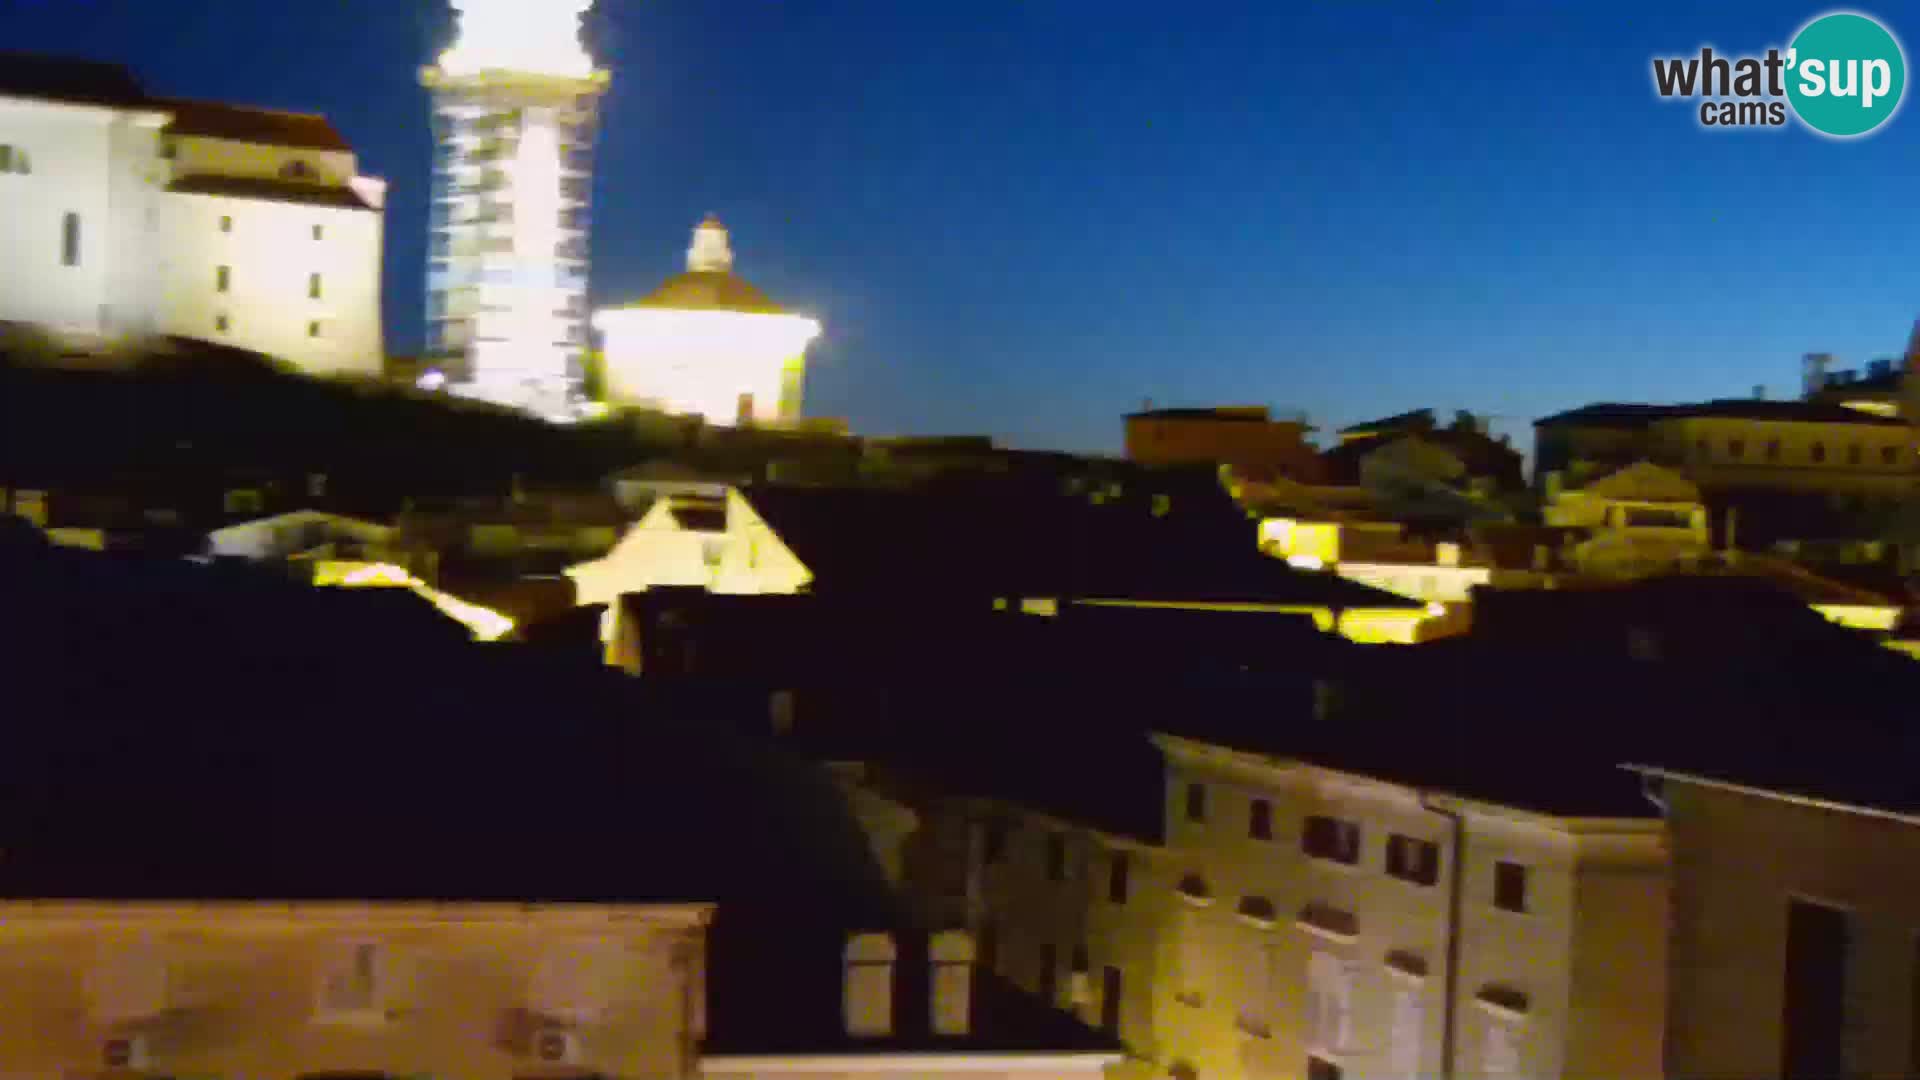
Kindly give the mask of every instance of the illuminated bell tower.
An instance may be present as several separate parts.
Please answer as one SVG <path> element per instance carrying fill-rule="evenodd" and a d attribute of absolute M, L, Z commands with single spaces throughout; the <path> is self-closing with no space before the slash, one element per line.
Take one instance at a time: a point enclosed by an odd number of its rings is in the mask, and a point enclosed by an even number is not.
<path fill-rule="evenodd" d="M 451 392 L 533 411 L 552 420 L 570 419 L 581 404 L 590 312 L 587 298 L 592 156 L 599 99 L 610 83 L 580 43 L 580 22 L 594 0 L 451 0 L 460 21 L 457 43 L 422 73 L 423 84 L 433 92 L 436 153 L 429 224 L 428 351 L 445 368 Z"/>

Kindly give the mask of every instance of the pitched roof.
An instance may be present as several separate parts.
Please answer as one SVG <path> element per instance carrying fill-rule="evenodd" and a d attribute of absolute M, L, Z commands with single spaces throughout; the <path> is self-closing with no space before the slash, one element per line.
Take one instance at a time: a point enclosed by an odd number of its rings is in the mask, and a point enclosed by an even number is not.
<path fill-rule="evenodd" d="M 1225 406 L 1212 408 L 1169 408 L 1148 410 L 1127 414 L 1126 420 L 1197 420 L 1227 422 L 1269 424 L 1276 423 L 1298 423 L 1292 420 L 1272 417 L 1268 409 L 1261 406 Z"/>
<path fill-rule="evenodd" d="M 353 188 L 346 186 L 310 184 L 263 178 L 219 176 L 200 174 L 181 178 L 171 183 L 167 189 L 172 193 L 218 196 L 365 211 L 376 211 Z"/>
<path fill-rule="evenodd" d="M 1535 420 L 1534 427 L 1557 426 L 1577 426 L 1638 428 L 1671 414 L 1678 406 L 1654 404 L 1614 403 L 1595 403 Z"/>
<path fill-rule="evenodd" d="M 72 58 L 0 52 L 0 97 L 14 97 L 130 109 L 158 107 L 147 96 L 130 70 L 122 65 Z"/>
<path fill-rule="evenodd" d="M 759 289 L 730 271 L 686 271 L 669 278 L 662 286 L 636 303 L 631 307 L 682 310 L 712 310 L 762 314 L 784 314 L 786 310 L 776 304 Z"/>
<path fill-rule="evenodd" d="M 289 148 L 347 152 L 353 149 L 324 116 L 290 112 L 246 106 L 180 99 L 163 99 L 162 106 L 174 115 L 166 130 L 173 135 L 202 137 Z"/>
<path fill-rule="evenodd" d="M 1878 416 L 1831 402 L 1746 399 L 1720 399 L 1702 403 L 1662 405 L 1598 403 L 1535 420 L 1535 426 L 1643 427 L 1662 419 L 1699 418 L 1718 418 L 1784 422 L 1840 423 L 1876 426 L 1904 426 L 1905 420 Z"/>
<path fill-rule="evenodd" d="M 1830 402 L 1771 400 L 1723 399 L 1703 403 L 1675 406 L 1668 414 L 1668 418 L 1723 418 L 1759 421 L 1853 424 L 1866 426 L 1903 427 L 1907 422 L 1901 418 L 1881 416 Z"/>
<path fill-rule="evenodd" d="M 940 496 L 869 490 L 760 487 L 748 489 L 745 498 L 815 576 L 817 590 L 890 591 L 898 587 L 902 558 L 939 571 L 934 579 L 914 586 L 977 596 L 1073 597 L 1141 601 L 1234 602 L 1350 608 L 1419 608 L 1422 604 L 1331 575 L 1297 571 L 1257 550 L 1255 526 L 1220 492 L 1218 504 L 1156 517 L 1138 507 L 1092 505 L 1081 499 L 1042 496 L 999 498 L 958 494 Z"/>
<path fill-rule="evenodd" d="M 1435 415 L 1433 409 L 1418 409 L 1383 418 L 1362 422 L 1339 429 L 1339 434 L 1380 434 L 1394 432 L 1432 430 L 1435 426 Z"/>

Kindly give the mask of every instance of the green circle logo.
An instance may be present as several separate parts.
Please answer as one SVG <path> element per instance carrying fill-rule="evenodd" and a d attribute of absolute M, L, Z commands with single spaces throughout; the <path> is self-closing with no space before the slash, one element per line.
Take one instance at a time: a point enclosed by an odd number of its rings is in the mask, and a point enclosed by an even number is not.
<path fill-rule="evenodd" d="M 1789 102 L 1801 121 L 1817 132 L 1835 138 L 1855 138 L 1878 129 L 1898 111 L 1905 89 L 1905 54 L 1898 40 L 1874 18 L 1844 11 L 1819 17 L 1802 29 L 1792 42 L 1787 57 Z"/>

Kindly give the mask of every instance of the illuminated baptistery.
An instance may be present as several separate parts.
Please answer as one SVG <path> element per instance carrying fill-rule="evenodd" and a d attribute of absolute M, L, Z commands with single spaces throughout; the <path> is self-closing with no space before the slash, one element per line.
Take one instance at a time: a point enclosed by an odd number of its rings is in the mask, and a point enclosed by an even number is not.
<path fill-rule="evenodd" d="M 452 0 L 460 20 L 458 40 L 421 78 L 433 94 L 437 146 L 430 217 L 428 305 L 429 350 L 454 393 L 521 408 L 558 420 L 574 417 L 581 406 L 590 314 L 587 297 L 592 157 L 599 99 L 610 83 L 580 42 L 580 22 L 594 0 Z"/>
<path fill-rule="evenodd" d="M 602 332 L 606 402 L 613 407 L 640 407 L 678 415 L 697 416 L 714 425 L 796 426 L 801 419 L 806 350 L 822 329 L 816 320 L 785 311 L 735 273 L 727 229 L 710 216 L 696 228 L 685 271 L 636 304 L 597 312 L 593 325 Z"/>

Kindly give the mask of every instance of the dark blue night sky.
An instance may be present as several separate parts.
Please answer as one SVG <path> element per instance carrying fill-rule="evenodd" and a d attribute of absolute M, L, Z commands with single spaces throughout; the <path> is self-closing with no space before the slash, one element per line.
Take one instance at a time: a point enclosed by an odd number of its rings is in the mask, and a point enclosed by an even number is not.
<path fill-rule="evenodd" d="M 829 325 L 811 383 L 810 413 L 848 416 L 860 432 L 989 432 L 1021 445 L 1113 449 L 1122 413 L 1141 404 L 1251 402 L 1307 411 L 1322 428 L 1421 406 L 1491 412 L 1519 435 L 1527 418 L 1594 400 L 1661 400 L 1793 391 L 1801 352 L 1831 350 L 1848 362 L 1898 353 L 1920 305 L 1920 114 L 1909 107 L 1876 137 L 1845 144 L 1800 130 L 1703 132 L 1688 106 L 1654 99 L 1649 58 L 1715 48 L 1744 54 L 1780 44 L 1822 7 L 1768 2 L 1552 3 L 1206 1 L 1188 4 L 1028 0 L 603 0 L 588 26 L 596 54 L 614 73 L 597 179 L 594 288 L 598 303 L 633 299 L 679 268 L 692 224 L 712 210 L 730 224 L 742 274 Z M 387 316 L 393 352 L 419 348 L 429 128 L 416 70 L 445 44 L 451 20 L 432 0 L 0 0 L 0 47 L 129 62 L 154 92 L 327 113 L 361 152 L 364 170 L 390 179 Z M 1920 13 L 1876 8 L 1909 43 L 1920 40 Z"/>

